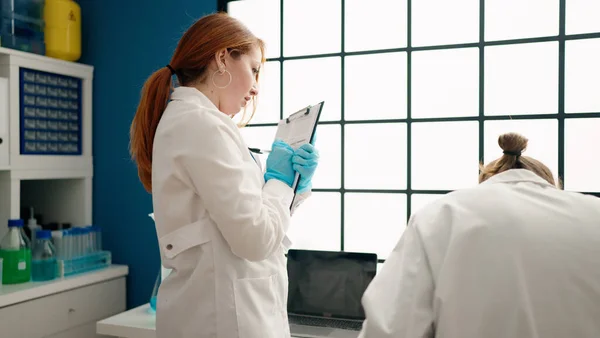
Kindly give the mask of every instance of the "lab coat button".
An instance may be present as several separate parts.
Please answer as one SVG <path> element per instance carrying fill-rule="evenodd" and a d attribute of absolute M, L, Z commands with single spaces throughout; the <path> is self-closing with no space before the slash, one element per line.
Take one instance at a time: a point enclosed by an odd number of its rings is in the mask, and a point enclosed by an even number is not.
<path fill-rule="evenodd" d="M 171 250 L 173 248 L 172 244 L 167 244 L 166 248 L 167 250 Z"/>

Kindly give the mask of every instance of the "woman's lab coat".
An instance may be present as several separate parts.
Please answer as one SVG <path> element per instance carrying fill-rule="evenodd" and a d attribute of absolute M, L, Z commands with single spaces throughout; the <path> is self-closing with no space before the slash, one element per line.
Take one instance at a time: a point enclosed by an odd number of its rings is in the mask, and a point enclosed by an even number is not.
<path fill-rule="evenodd" d="M 495 176 L 475 188 L 451 193 L 413 216 L 399 242 L 363 296 L 366 318 L 360 338 L 407 338 L 428 337 L 451 338 L 533 338 L 600 337 L 600 198 L 558 190 L 530 171 L 523 169 L 513 169 Z"/>
<path fill-rule="evenodd" d="M 154 140 L 152 182 L 153 208 L 162 262 L 165 267 L 174 269 L 159 288 L 156 324 L 157 338 L 281 338 L 290 336 L 286 310 L 288 284 L 285 253 L 290 243 L 286 236 L 290 221 L 290 207 L 293 197 L 292 189 L 280 181 L 270 180 L 265 184 L 262 171 L 248 149 L 235 123 L 227 116 L 218 110 L 208 98 L 195 88 L 178 87 L 174 91 L 159 124 Z M 297 198 L 296 207 L 303 199 Z"/>

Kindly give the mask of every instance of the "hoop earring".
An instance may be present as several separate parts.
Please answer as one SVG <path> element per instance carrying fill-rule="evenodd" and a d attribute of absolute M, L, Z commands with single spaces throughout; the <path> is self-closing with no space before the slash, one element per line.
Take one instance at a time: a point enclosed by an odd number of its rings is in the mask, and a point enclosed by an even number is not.
<path fill-rule="evenodd" d="M 226 69 L 222 71 L 218 71 L 218 70 L 213 73 L 211 79 L 214 86 L 219 89 L 223 89 L 229 86 L 229 85 L 232 81 L 232 76 L 230 72 Z M 214 78 L 217 73 L 218 73 L 221 75 L 225 73 L 227 73 L 229 77 L 229 79 L 228 83 L 224 86 L 218 86 L 215 82 Z"/>

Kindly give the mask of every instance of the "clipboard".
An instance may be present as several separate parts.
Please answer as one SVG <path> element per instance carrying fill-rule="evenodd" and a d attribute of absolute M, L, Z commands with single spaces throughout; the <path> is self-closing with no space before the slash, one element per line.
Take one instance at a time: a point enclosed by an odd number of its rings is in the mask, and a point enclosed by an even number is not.
<path fill-rule="evenodd" d="M 306 107 L 292 114 L 284 119 L 280 120 L 275 137 L 275 139 L 280 139 L 289 144 L 292 148 L 297 149 L 304 144 L 313 142 L 315 135 L 319 119 L 324 105 L 324 100 L 314 105 Z M 292 186 L 294 193 L 294 197 L 290 206 L 291 210 L 295 200 L 298 187 L 298 183 L 300 179 L 300 174 L 297 172 Z"/>

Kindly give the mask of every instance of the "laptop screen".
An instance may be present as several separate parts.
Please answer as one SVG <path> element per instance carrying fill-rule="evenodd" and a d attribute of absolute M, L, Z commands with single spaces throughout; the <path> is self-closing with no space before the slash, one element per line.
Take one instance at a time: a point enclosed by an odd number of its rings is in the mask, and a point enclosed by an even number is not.
<path fill-rule="evenodd" d="M 377 266 L 377 255 L 369 253 L 359 253 L 297 250 L 289 250 L 287 264 L 289 281 L 288 308 L 288 313 L 325 317 L 364 320 L 365 316 L 361 301 L 364 292 L 375 275 Z"/>

